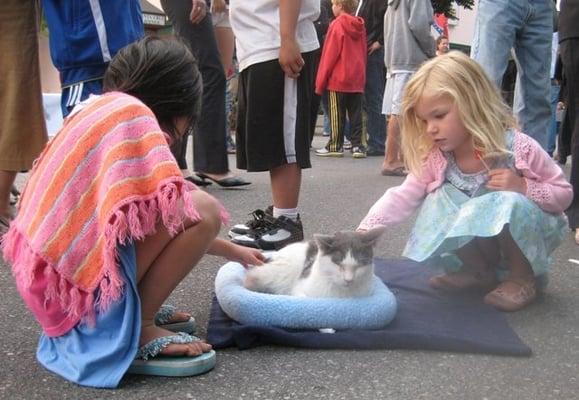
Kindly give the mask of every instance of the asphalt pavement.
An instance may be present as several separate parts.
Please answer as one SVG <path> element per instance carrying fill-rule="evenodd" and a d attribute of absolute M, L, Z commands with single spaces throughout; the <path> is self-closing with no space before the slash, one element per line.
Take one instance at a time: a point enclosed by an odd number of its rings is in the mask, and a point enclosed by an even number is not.
<path fill-rule="evenodd" d="M 205 375 L 190 378 L 126 377 L 117 390 L 101 390 L 85 388 L 69 383 L 42 368 L 34 358 L 40 328 L 18 297 L 9 268 L 2 262 L 0 272 L 0 399 L 201 399 L 473 399 L 524 399 L 528 400 L 579 399 L 579 267 L 568 259 L 579 259 L 579 249 L 570 235 L 554 254 L 549 286 L 544 296 L 529 308 L 508 316 L 511 326 L 533 350 L 533 357 L 527 358 L 406 350 L 386 351 L 309 350 L 281 347 L 263 347 L 242 351 L 231 349 L 219 351 L 216 369 Z M 338 230 L 354 229 L 370 207 L 387 188 L 402 183 L 402 178 L 380 176 L 380 158 L 353 159 L 347 154 L 343 159 L 321 159 L 312 154 L 313 169 L 304 170 L 300 210 L 306 237 L 316 233 L 331 233 Z M 215 275 L 224 260 L 208 255 L 178 287 L 170 299 L 173 304 L 192 312 L 201 326 L 201 337 L 205 334 Z M 212 185 L 206 189 L 228 208 L 233 223 L 247 220 L 250 211 L 271 204 L 268 173 L 247 174 L 233 169 L 252 182 L 247 188 L 227 190 Z M 403 224 L 388 230 L 378 246 L 377 256 L 399 257 L 412 224 L 410 220 Z M 326 139 L 316 136 L 315 146 L 322 146 Z"/>

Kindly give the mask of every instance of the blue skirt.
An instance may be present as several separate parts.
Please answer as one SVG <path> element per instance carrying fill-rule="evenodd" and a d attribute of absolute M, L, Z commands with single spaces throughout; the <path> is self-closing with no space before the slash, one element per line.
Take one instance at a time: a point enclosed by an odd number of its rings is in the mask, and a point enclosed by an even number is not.
<path fill-rule="evenodd" d="M 449 272 L 458 270 L 462 265 L 460 259 L 453 252 L 464 246 L 476 237 L 495 237 L 507 226 L 514 240 L 529 262 L 536 276 L 547 274 L 551 254 L 564 239 L 566 232 L 566 218 L 561 214 L 552 214 L 544 211 L 522 194 L 506 191 L 487 192 L 477 197 L 471 198 L 449 183 L 445 183 L 438 189 L 427 196 L 420 211 L 414 228 L 402 255 L 420 262 L 429 260 L 431 265 L 440 267 Z M 508 267 L 502 262 L 503 271 Z"/>
<path fill-rule="evenodd" d="M 53 339 L 43 334 L 40 339 L 37 351 L 37 359 L 44 367 L 70 381 L 80 385 L 101 388 L 116 388 L 137 354 L 141 325 L 141 310 L 136 281 L 136 256 L 134 244 L 119 247 L 119 265 L 125 282 L 123 298 L 110 306 L 106 313 L 98 314 L 96 320 L 96 325 L 92 328 L 83 323 L 79 324 L 65 335 Z"/>

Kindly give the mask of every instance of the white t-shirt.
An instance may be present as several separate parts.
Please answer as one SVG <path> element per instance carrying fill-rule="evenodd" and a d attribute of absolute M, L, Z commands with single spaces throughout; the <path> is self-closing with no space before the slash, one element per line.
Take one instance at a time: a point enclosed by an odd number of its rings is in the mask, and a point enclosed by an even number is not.
<path fill-rule="evenodd" d="M 236 51 L 240 71 L 254 64 L 279 58 L 280 40 L 279 28 L 280 24 L 279 13 L 279 0 L 230 0 L 230 23 L 236 38 Z M 320 0 L 303 0 L 296 28 L 296 39 L 302 52 L 310 52 L 320 47 L 313 22 L 317 19 L 320 13 Z"/>

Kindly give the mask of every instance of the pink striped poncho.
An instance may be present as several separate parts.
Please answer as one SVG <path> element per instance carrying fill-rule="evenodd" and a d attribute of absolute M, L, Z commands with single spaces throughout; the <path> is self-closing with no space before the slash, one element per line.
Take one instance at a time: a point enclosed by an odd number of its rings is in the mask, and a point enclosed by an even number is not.
<path fill-rule="evenodd" d="M 156 226 L 160 221 L 173 235 L 180 230 L 185 217 L 197 222 L 199 216 L 189 194 L 197 187 L 184 180 L 153 113 L 137 99 L 122 93 L 108 93 L 88 102 L 85 108 L 67 119 L 62 130 L 47 146 L 37 161 L 22 196 L 18 214 L 3 240 L 4 258 L 11 264 L 19 292 L 50 337 L 64 334 L 82 320 L 94 321 L 95 311 L 105 311 L 111 303 L 121 298 L 124 285 L 116 260 L 117 246 L 131 239 L 138 240 L 155 232 Z"/>

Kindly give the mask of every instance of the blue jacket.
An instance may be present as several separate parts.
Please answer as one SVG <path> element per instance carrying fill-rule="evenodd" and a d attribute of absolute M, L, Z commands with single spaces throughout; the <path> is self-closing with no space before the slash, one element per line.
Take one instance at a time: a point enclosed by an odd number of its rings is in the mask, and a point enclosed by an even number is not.
<path fill-rule="evenodd" d="M 63 88 L 77 83 L 100 79 L 102 78 L 110 60 L 121 48 L 141 38 L 144 34 L 144 28 L 140 4 L 138 0 L 42 0 L 45 15 L 48 26 L 51 56 L 53 62 L 60 73 L 61 84 Z"/>

